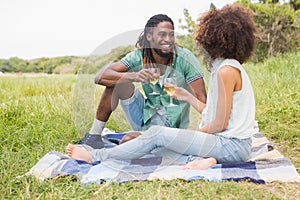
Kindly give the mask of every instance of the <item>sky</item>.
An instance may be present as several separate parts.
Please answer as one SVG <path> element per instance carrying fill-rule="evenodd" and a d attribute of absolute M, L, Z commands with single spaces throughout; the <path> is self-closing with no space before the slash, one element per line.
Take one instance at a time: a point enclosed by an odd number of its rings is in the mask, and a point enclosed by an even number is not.
<path fill-rule="evenodd" d="M 110 50 L 119 46 L 134 45 L 141 31 L 150 17 L 156 14 L 166 14 L 171 17 L 175 24 L 175 32 L 180 33 L 178 28 L 179 24 L 178 19 L 184 19 L 183 11 L 186 7 L 194 21 L 202 13 L 208 10 L 211 2 L 218 8 L 228 4 L 232 4 L 234 0 L 155 0 L 148 1 L 136 0 L 0 0 L 0 59 L 8 59 L 12 57 L 18 57 L 24 59 L 31 59 L 43 57 L 74 56 L 85 56 L 108 53 Z"/>

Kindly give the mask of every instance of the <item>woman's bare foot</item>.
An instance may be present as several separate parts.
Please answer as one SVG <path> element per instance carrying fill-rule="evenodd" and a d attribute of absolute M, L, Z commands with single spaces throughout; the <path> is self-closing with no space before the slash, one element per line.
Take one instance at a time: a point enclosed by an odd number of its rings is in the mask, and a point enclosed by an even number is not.
<path fill-rule="evenodd" d="M 210 158 L 202 159 L 198 159 L 191 162 L 190 162 L 183 167 L 184 170 L 204 170 L 208 169 L 214 165 L 217 164 L 217 160 L 215 158 L 211 157 Z"/>
<path fill-rule="evenodd" d="M 92 163 L 91 156 L 90 152 L 77 146 L 70 144 L 69 144 L 66 149 L 67 151 L 68 157 L 69 155 L 72 159 L 77 160 L 81 160 L 85 161 L 89 163 Z"/>

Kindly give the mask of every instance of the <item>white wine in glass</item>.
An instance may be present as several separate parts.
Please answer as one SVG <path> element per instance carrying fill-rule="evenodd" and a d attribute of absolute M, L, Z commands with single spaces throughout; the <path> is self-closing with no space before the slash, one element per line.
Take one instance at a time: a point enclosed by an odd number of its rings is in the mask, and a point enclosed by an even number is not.
<path fill-rule="evenodd" d="M 159 75 L 155 73 L 154 75 L 154 79 L 152 79 L 151 78 L 150 83 L 154 85 L 155 84 L 156 84 L 159 79 L 160 76 Z"/>
<path fill-rule="evenodd" d="M 174 91 L 175 86 L 170 84 L 166 82 L 165 81 L 164 87 L 164 91 L 168 93 L 170 95 L 174 95 L 175 93 L 175 89 Z"/>
<path fill-rule="evenodd" d="M 168 93 L 170 95 L 174 95 L 175 93 L 175 87 L 177 84 L 176 78 L 174 77 L 167 77 L 169 78 L 165 78 L 164 83 L 164 91 Z M 168 106 L 175 106 L 175 104 L 173 104 L 173 99 L 174 98 L 170 97 L 170 102 Z"/>
<path fill-rule="evenodd" d="M 160 68 L 149 68 L 149 70 L 153 72 L 154 76 L 154 79 L 152 79 L 148 80 L 150 81 L 151 85 L 153 85 L 153 92 L 148 94 L 151 95 L 157 95 L 160 93 L 157 93 L 155 89 L 155 85 L 158 81 L 160 76 Z"/>

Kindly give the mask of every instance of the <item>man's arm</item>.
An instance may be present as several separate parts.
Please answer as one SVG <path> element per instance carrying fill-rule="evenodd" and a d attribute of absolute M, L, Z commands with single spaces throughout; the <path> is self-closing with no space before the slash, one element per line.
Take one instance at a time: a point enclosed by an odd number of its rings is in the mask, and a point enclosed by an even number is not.
<path fill-rule="evenodd" d="M 133 82 L 135 77 L 135 73 L 131 72 L 128 72 L 127 68 L 121 63 L 119 62 L 117 62 L 110 65 L 104 69 L 98 72 L 95 77 L 95 84 L 98 84 L 106 86 L 113 86 L 122 81 L 123 82 Z M 124 77 L 126 74 L 126 78 Z"/>
<path fill-rule="evenodd" d="M 206 92 L 204 80 L 205 79 L 202 78 L 198 79 L 190 83 L 189 84 L 192 94 L 200 101 L 205 104 L 206 104 L 207 95 Z"/>
<path fill-rule="evenodd" d="M 115 86 L 118 83 L 141 82 L 145 83 L 148 79 L 152 78 L 153 74 L 148 70 L 144 69 L 138 72 L 128 72 L 128 69 L 120 62 L 116 62 L 107 67 L 96 74 L 95 80 L 95 84 L 99 84 L 104 86 L 111 87 Z"/>

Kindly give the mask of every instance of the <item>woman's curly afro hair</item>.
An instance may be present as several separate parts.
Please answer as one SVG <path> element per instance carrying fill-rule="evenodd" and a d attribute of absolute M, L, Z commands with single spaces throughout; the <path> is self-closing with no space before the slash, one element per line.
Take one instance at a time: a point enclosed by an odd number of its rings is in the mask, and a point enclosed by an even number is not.
<path fill-rule="evenodd" d="M 249 10 L 241 6 L 235 5 L 227 5 L 221 9 L 217 9 L 211 10 L 204 14 L 198 19 L 196 29 L 195 35 L 196 43 L 201 53 L 205 52 L 210 57 L 209 60 L 213 60 L 217 58 L 229 58 L 238 60 L 241 63 L 243 63 L 249 59 L 252 55 L 254 48 L 256 40 L 256 35 L 257 31 L 256 26 L 253 20 L 253 13 Z"/>

